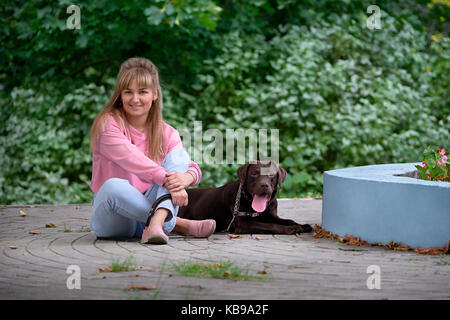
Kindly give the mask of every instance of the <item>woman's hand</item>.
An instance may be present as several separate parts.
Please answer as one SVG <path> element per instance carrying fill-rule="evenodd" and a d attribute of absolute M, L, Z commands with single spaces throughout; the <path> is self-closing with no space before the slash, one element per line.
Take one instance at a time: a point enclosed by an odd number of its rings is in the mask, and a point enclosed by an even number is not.
<path fill-rule="evenodd" d="M 188 195 L 185 189 L 181 189 L 183 190 L 172 192 L 171 190 L 172 201 L 174 205 L 179 206 L 186 206 L 188 203 Z"/>
<path fill-rule="evenodd" d="M 171 193 L 180 191 L 189 186 L 194 182 L 194 177 L 190 173 L 170 172 L 166 174 L 166 176 L 164 180 L 164 185 Z"/>

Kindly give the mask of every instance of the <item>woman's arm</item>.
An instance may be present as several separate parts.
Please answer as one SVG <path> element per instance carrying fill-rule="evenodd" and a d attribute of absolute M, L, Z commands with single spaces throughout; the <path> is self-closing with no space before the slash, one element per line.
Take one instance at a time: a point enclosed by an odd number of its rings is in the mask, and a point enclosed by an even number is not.
<path fill-rule="evenodd" d="M 186 173 L 182 175 L 185 182 L 190 182 L 184 187 L 190 186 L 194 186 L 198 185 L 201 179 L 202 175 L 201 169 L 199 167 L 195 162 L 191 161 L 189 167 Z M 180 135 L 179 135 L 178 131 L 169 126 L 173 131 L 171 132 L 168 144 L 168 152 L 178 149 L 182 149 L 183 147 Z M 193 179 L 191 182 L 191 176 Z"/>

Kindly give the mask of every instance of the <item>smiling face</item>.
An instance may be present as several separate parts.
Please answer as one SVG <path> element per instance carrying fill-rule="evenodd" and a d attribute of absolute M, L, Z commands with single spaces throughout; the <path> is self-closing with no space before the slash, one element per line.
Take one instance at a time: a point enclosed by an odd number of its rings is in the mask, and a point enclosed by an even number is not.
<path fill-rule="evenodd" d="M 151 88 L 147 87 L 139 86 L 136 80 L 132 80 L 129 86 L 121 91 L 121 98 L 123 106 L 124 111 L 131 122 L 138 123 L 144 123 L 149 113 L 153 102 L 157 97 L 155 92 Z"/>

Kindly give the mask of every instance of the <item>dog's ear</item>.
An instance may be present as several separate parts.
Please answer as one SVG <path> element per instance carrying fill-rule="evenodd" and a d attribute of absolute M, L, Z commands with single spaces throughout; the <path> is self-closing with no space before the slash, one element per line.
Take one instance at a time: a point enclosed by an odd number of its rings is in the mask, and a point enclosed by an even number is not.
<path fill-rule="evenodd" d="M 285 181 L 287 173 L 285 169 L 279 166 L 278 169 L 278 173 L 277 171 L 278 177 L 278 184 L 281 189 L 281 187 L 283 182 Z"/>
<path fill-rule="evenodd" d="M 238 168 L 237 173 L 238 179 L 241 184 L 244 184 L 246 179 L 248 168 L 251 165 L 248 163 Z"/>

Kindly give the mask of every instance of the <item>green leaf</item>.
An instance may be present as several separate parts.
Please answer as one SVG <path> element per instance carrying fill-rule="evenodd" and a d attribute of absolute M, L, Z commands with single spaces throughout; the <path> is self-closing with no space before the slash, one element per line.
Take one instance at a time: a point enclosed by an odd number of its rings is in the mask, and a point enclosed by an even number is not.
<path fill-rule="evenodd" d="M 147 16 L 147 20 L 149 24 L 154 25 L 159 25 L 164 17 L 165 14 L 158 8 L 154 6 L 152 6 L 144 10 L 144 14 Z"/>

